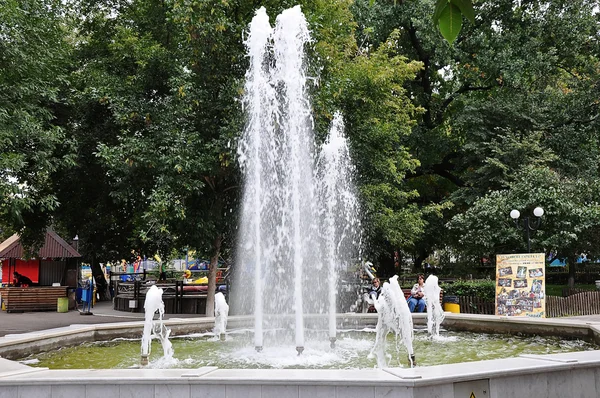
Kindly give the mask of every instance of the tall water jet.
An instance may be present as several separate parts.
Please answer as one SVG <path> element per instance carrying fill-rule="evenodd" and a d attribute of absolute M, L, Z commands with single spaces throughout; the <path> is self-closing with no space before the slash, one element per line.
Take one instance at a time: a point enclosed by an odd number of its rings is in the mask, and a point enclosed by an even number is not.
<path fill-rule="evenodd" d="M 341 113 L 336 112 L 332 121 L 328 137 L 321 150 L 318 164 L 319 202 L 323 204 L 322 215 L 324 223 L 322 231 L 323 253 L 328 275 L 328 284 L 332 287 L 328 292 L 328 322 L 329 338 L 333 347 L 336 340 L 336 291 L 333 287 L 337 284 L 339 264 L 344 265 L 345 258 L 344 254 L 352 251 L 352 246 L 358 244 L 354 240 L 358 227 L 358 215 L 359 207 L 354 188 L 354 167 L 351 160 L 348 142 L 344 134 L 344 123 Z"/>
<path fill-rule="evenodd" d="M 271 29 L 264 7 L 258 10 L 250 25 L 246 43 L 250 64 L 247 73 L 243 103 L 247 116 L 247 124 L 238 146 L 239 158 L 244 178 L 244 189 L 233 292 L 234 309 L 240 313 L 255 313 L 255 333 L 254 344 L 257 350 L 263 349 L 266 328 L 280 328 L 293 332 L 296 349 L 300 354 L 304 347 L 304 314 L 335 314 L 338 267 L 346 266 L 355 252 L 347 248 L 343 256 L 339 255 L 342 236 L 344 242 L 357 240 L 351 237 L 358 228 L 339 227 L 334 234 L 328 233 L 326 215 L 343 214 L 342 223 L 355 226 L 356 215 L 339 209 L 349 199 L 337 197 L 343 190 L 333 183 L 326 184 L 320 178 L 326 175 L 317 171 L 318 159 L 323 159 L 323 167 L 334 167 L 338 178 L 344 177 L 339 171 L 346 162 L 338 163 L 331 149 L 319 158 L 314 140 L 313 123 L 307 85 L 305 46 L 311 41 L 306 19 L 297 5 L 283 12 L 277 17 L 275 27 Z M 249 287 L 253 288 L 253 301 L 245 300 Z M 325 210 L 329 199 L 334 203 L 329 212 Z"/>
<path fill-rule="evenodd" d="M 434 338 L 439 338 L 439 328 L 445 316 L 439 300 L 441 289 L 438 283 L 438 277 L 434 275 L 429 275 L 426 280 L 425 283 L 424 291 L 427 308 L 427 323 L 428 333 Z"/>
<path fill-rule="evenodd" d="M 151 350 L 151 341 L 153 337 L 157 337 L 161 342 L 163 349 L 163 356 L 168 359 L 173 357 L 173 352 L 172 345 L 169 340 L 170 330 L 163 324 L 164 308 L 164 303 L 162 299 L 163 290 L 154 285 L 147 291 L 144 305 L 145 313 L 145 318 L 141 346 L 141 365 L 144 366 L 148 365 L 148 360 Z M 154 316 L 158 311 L 159 317 L 157 322 L 154 321 Z"/>
<path fill-rule="evenodd" d="M 244 246 L 240 250 L 240 267 L 252 265 L 254 269 L 254 276 L 238 274 L 239 279 L 254 281 L 255 347 L 259 352 L 263 345 L 263 265 L 263 248 L 261 244 L 266 223 L 261 222 L 262 214 L 269 211 L 269 203 L 275 200 L 268 189 L 274 182 L 273 170 L 277 167 L 274 157 L 269 155 L 276 150 L 274 139 L 275 92 L 270 83 L 270 72 L 264 65 L 267 52 L 267 47 L 272 31 L 265 8 L 261 7 L 257 12 L 250 25 L 250 32 L 246 41 L 250 63 L 246 78 L 244 103 L 248 117 L 248 122 L 243 139 L 240 143 L 240 162 L 245 168 L 245 186 L 241 234 L 241 241 Z M 269 134 L 268 140 L 262 140 L 261 133 Z M 270 235 L 270 246 L 274 243 Z M 268 190 L 262 189 L 264 184 Z"/>

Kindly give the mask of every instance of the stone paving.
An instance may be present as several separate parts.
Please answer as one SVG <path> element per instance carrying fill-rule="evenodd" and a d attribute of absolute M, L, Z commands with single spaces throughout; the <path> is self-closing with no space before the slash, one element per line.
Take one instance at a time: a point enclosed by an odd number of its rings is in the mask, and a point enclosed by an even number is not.
<path fill-rule="evenodd" d="M 5 311 L 0 311 L 0 337 L 10 334 L 16 334 L 62 327 L 78 324 L 97 324 L 138 321 L 143 321 L 144 317 L 144 313 L 133 313 L 113 310 L 112 306 L 112 302 L 107 301 L 97 302 L 90 312 L 94 315 L 82 315 L 76 310 L 71 310 L 66 313 L 60 313 L 52 311 L 40 312 L 8 313 Z M 164 319 L 187 318 L 195 318 L 204 317 L 203 315 L 193 314 L 165 314 Z"/>

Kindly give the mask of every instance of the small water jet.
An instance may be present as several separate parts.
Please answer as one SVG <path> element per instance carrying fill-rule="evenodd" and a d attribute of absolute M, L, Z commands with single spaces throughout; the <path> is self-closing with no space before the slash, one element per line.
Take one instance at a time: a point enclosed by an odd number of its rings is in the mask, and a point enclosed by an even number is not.
<path fill-rule="evenodd" d="M 445 316 L 440 301 L 440 297 L 441 289 L 438 283 L 438 277 L 434 275 L 429 275 L 426 280 L 424 290 L 427 309 L 427 325 L 428 333 L 434 338 L 439 338 L 439 332 L 440 326 L 443 321 Z"/>
<path fill-rule="evenodd" d="M 173 357 L 173 351 L 171 342 L 169 340 L 170 330 L 163 324 L 164 308 L 164 303 L 162 299 L 163 290 L 154 285 L 147 292 L 144 305 L 145 313 L 145 318 L 141 344 L 141 366 L 148 366 L 148 358 L 151 352 L 151 342 L 154 337 L 159 339 L 163 348 L 163 356 L 168 359 Z M 154 316 L 158 311 L 159 317 L 157 321 L 154 320 Z"/>
<path fill-rule="evenodd" d="M 413 323 L 412 316 L 399 284 L 397 274 L 387 282 L 384 282 L 379 297 L 375 300 L 374 304 L 378 314 L 378 320 L 376 328 L 376 338 L 375 343 L 368 357 L 376 356 L 378 367 L 387 367 L 390 356 L 386 354 L 386 341 L 387 335 L 391 332 L 395 333 L 396 352 L 398 352 L 401 344 L 406 348 L 410 367 L 415 366 L 416 362 L 413 347 Z"/>
<path fill-rule="evenodd" d="M 214 333 L 216 338 L 221 340 L 225 340 L 226 334 L 227 321 L 229 310 L 229 306 L 226 301 L 223 293 L 219 292 L 215 294 L 215 320 Z"/>

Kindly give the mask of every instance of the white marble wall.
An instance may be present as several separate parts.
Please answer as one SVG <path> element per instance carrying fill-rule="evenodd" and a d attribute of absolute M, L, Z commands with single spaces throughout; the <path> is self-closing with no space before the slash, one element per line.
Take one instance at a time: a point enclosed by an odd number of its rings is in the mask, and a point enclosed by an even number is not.
<path fill-rule="evenodd" d="M 97 370 L 57 370 L 35 369 L 0 358 L 0 398 L 125 398 L 144 397 L 167 398 L 400 398 L 464 398 L 455 396 L 455 385 L 478 381 L 490 384 L 485 398 L 525 397 L 572 398 L 598 398 L 600 389 L 600 351 L 582 352 L 540 356 L 531 355 L 514 358 L 409 369 L 401 368 L 354 370 L 276 370 L 222 369 L 217 368 L 152 370 L 147 369 Z"/>

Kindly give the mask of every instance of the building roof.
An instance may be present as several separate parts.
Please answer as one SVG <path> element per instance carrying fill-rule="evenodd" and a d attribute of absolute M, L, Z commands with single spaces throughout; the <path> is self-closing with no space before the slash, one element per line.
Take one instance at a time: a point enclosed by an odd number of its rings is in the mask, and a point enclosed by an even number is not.
<path fill-rule="evenodd" d="M 70 245 L 55 232 L 52 230 L 48 229 L 46 233 L 44 245 L 39 250 L 37 254 L 38 258 L 60 258 L 81 257 L 81 255 Z M 16 233 L 0 244 L 0 258 L 24 258 L 24 249 L 20 242 L 20 238 Z"/>

